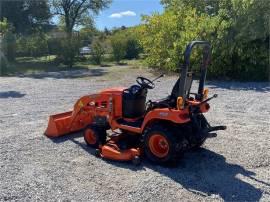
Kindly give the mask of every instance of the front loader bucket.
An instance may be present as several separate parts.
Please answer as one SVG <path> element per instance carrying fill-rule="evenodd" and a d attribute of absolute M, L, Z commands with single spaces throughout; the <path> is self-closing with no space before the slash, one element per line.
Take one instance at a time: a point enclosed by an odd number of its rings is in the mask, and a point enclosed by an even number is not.
<path fill-rule="evenodd" d="M 91 96 L 84 96 L 79 99 L 75 104 L 73 110 L 74 111 L 70 111 L 54 115 L 51 115 L 49 118 L 48 126 L 45 132 L 45 135 L 49 137 L 57 137 L 73 132 L 79 131 L 83 129 L 92 122 L 92 117 L 94 112 L 93 109 L 89 109 L 88 103 L 89 104 L 92 100 L 93 102 L 93 94 L 91 98 Z"/>
<path fill-rule="evenodd" d="M 54 115 L 51 115 L 49 118 L 48 126 L 45 132 L 45 135 L 49 137 L 57 137 L 70 133 L 71 122 L 72 118 L 72 111 L 67 112 Z"/>

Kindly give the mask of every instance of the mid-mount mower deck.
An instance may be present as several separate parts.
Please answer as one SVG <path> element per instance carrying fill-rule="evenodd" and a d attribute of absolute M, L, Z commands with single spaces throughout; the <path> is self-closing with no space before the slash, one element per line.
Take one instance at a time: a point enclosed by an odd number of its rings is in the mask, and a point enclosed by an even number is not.
<path fill-rule="evenodd" d="M 200 147 L 208 137 L 216 137 L 215 133 L 210 132 L 227 128 L 224 126 L 211 127 L 207 121 L 203 114 L 209 110 L 210 106 L 207 102 L 218 95 L 208 98 L 208 90 L 204 88 L 207 68 L 210 61 L 210 56 L 211 48 L 209 43 L 204 41 L 193 41 L 187 47 L 184 54 L 184 63 L 181 69 L 180 76 L 173 88 L 171 95 L 163 99 L 154 102 L 150 100 L 146 103 L 147 90 L 155 87 L 154 81 L 162 77 L 163 75 L 153 80 L 142 77 L 137 77 L 137 84 L 128 88 L 122 87 L 106 89 L 97 94 L 87 95 L 80 98 L 74 106 L 73 111 L 63 113 L 50 116 L 48 126 L 45 134 L 49 137 L 57 137 L 74 132 L 84 130 L 84 138 L 88 146 L 95 148 L 98 155 L 104 158 L 114 160 L 139 162 L 140 157 L 143 153 L 152 161 L 156 163 L 163 164 L 177 160 L 180 154 L 189 149 Z M 198 45 L 203 46 L 203 57 L 200 69 L 200 75 L 198 93 L 190 93 L 193 79 L 193 73 L 189 71 L 191 50 Z M 122 131 L 108 137 L 107 132 L 108 129 Z"/>

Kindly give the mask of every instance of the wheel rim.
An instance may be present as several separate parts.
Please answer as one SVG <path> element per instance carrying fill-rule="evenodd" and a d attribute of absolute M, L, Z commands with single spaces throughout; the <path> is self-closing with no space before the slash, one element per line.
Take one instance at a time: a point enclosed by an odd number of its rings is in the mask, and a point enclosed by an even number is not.
<path fill-rule="evenodd" d="M 151 136 L 149 140 L 149 148 L 152 153 L 159 158 L 163 158 L 166 157 L 169 151 L 169 144 L 166 138 L 163 136 L 159 134 L 155 134 Z"/>
<path fill-rule="evenodd" d="M 88 144 L 93 144 L 91 145 L 96 144 L 97 138 L 93 130 L 89 129 L 88 128 L 85 132 L 85 138 Z"/>

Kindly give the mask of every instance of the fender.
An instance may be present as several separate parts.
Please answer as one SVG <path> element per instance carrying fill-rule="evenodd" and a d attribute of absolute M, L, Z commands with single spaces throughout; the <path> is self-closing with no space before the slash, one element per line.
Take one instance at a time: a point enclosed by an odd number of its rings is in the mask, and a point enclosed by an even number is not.
<path fill-rule="evenodd" d="M 158 120 L 165 120 L 170 121 L 174 123 L 186 123 L 190 121 L 189 115 L 188 113 L 188 109 L 180 110 L 166 108 L 162 108 L 160 109 L 155 109 L 147 113 L 144 119 L 144 121 L 141 128 L 141 134 L 144 130 L 144 128 L 152 122 Z"/>

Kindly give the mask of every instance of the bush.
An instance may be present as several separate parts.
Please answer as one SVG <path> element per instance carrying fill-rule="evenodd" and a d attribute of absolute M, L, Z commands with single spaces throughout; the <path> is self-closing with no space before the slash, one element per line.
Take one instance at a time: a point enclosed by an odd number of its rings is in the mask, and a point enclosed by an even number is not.
<path fill-rule="evenodd" d="M 76 56 L 78 56 L 79 52 L 80 42 L 78 38 L 74 37 L 69 37 L 62 39 L 60 43 L 60 47 L 59 51 L 57 55 L 56 61 L 59 63 L 64 63 L 62 64 L 69 66 L 71 69 L 74 64 L 76 60 Z"/>
<path fill-rule="evenodd" d="M 124 37 L 122 36 L 124 35 L 118 34 L 114 34 L 116 35 L 112 36 L 111 41 L 112 51 L 114 59 L 118 64 L 120 61 L 120 60 L 124 59 L 124 58 L 126 54 L 126 42 Z"/>
<path fill-rule="evenodd" d="M 22 56 L 38 57 L 46 55 L 48 55 L 49 52 L 48 47 L 48 36 L 42 32 L 37 32 L 29 36 L 22 36 L 18 38 L 16 43 L 17 45 L 17 55 Z"/>
<path fill-rule="evenodd" d="M 92 50 L 92 59 L 95 64 L 100 65 L 102 61 L 103 57 L 103 56 L 105 53 L 105 51 L 102 44 L 100 44 L 102 43 L 98 41 L 94 41 L 91 47 L 92 47 L 91 52 Z"/>
<path fill-rule="evenodd" d="M 3 37 L 1 41 L 0 42 L 0 52 L 5 55 L 8 61 L 14 61 L 15 59 L 16 44 L 16 40 L 15 36 L 13 32 L 14 31 L 14 27 L 10 24 L 8 22 L 6 18 L 5 18 L 1 21 L 0 22 L 0 32 Z M 3 56 L 4 55 L 0 56 L 3 57 Z M 1 36 L 0 38 L 1 40 Z"/>
<path fill-rule="evenodd" d="M 125 58 L 128 59 L 135 59 L 133 58 L 137 59 L 139 56 L 139 54 L 141 50 L 141 48 L 138 41 L 133 37 L 129 37 L 128 39 L 127 37 L 126 46 L 126 53 Z"/>
<path fill-rule="evenodd" d="M 49 38 L 48 41 L 48 51 L 50 55 L 57 55 L 60 51 L 61 53 L 61 40 L 60 40 L 57 38 Z"/>
<path fill-rule="evenodd" d="M 8 68 L 8 62 L 6 58 L 2 52 L 1 51 L 0 49 L 0 76 L 6 73 Z"/>
<path fill-rule="evenodd" d="M 14 34 L 10 31 L 9 31 L 4 35 L 3 40 L 3 42 L 4 52 L 7 58 L 7 60 L 11 62 L 15 60 L 16 46 L 16 39 Z"/>

